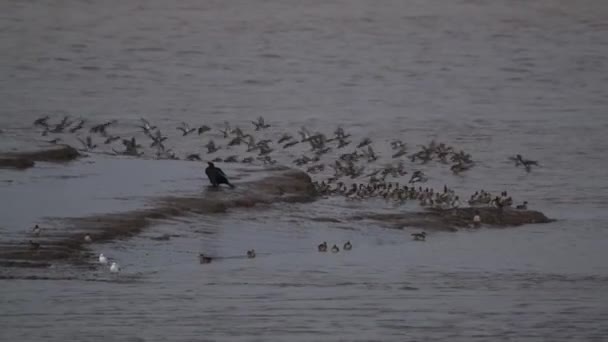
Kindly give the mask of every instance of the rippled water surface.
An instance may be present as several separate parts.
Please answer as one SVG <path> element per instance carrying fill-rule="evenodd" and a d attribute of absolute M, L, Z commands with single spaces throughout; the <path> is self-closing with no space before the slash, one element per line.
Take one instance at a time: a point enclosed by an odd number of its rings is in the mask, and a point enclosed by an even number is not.
<path fill-rule="evenodd" d="M 452 341 L 602 341 L 608 339 L 608 253 L 608 185 L 605 152 L 608 147 L 608 1 L 307 1 L 126 1 L 116 3 L 84 1 L 3 1 L 0 6 L 0 143 L 2 150 L 31 147 L 49 139 L 30 126 L 34 119 L 44 115 L 81 117 L 95 123 L 118 118 L 114 133 L 125 136 L 136 134 L 140 116 L 148 118 L 169 134 L 168 144 L 181 156 L 203 150 L 203 138 L 180 137 L 174 127 L 182 121 L 219 127 L 224 120 L 251 130 L 251 120 L 262 114 L 272 126 L 265 134 L 275 140 L 285 130 L 294 134 L 301 125 L 330 134 L 339 124 L 358 139 L 369 136 L 381 156 L 388 156 L 390 139 L 400 138 L 413 147 L 437 139 L 472 153 L 477 166 L 461 176 L 453 176 L 448 168 L 435 164 L 423 167 L 435 188 L 447 184 L 466 196 L 481 188 L 497 193 L 506 189 L 516 198 L 558 220 L 554 223 L 513 228 L 431 232 L 425 244 L 410 240 L 413 229 L 393 230 L 369 221 L 330 222 L 310 218 L 338 218 L 363 211 L 399 210 L 378 202 L 347 202 L 333 197 L 310 203 L 278 203 L 213 215 L 196 215 L 160 221 L 134 237 L 90 246 L 91 255 L 102 252 L 119 261 L 124 270 L 117 276 L 98 266 L 56 264 L 51 271 L 6 269 L 0 270 L 0 340 L 21 341 L 313 340 Z M 95 154 L 68 165 L 44 164 L 23 172 L 0 170 L 0 243 L 27 238 L 26 227 L 49 218 L 116 212 L 144 206 L 150 195 L 200 192 L 201 170 L 193 163 L 109 158 Z M 506 159 L 517 153 L 540 161 L 541 167 L 527 174 Z M 355 247 L 349 252 L 317 254 L 315 246 L 322 241 L 341 245 L 349 239 Z M 278 150 L 274 155 L 281 163 L 290 164 L 300 150 Z M 206 266 L 198 263 L 197 254 L 203 252 L 224 257 Z M 259 255 L 253 261 L 240 256 L 253 247 Z M 217 152 L 224 157 L 239 151 L 225 149 Z M 170 240 L 152 239 L 170 233 Z"/>

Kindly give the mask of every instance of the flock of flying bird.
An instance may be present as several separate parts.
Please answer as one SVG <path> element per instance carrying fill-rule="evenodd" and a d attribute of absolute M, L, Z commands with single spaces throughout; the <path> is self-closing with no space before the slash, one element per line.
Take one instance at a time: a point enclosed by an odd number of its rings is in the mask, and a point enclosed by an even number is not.
<path fill-rule="evenodd" d="M 273 157 L 279 148 L 291 152 L 293 147 L 297 145 L 309 146 L 310 150 L 293 160 L 293 164 L 311 174 L 322 174 L 329 177 L 320 182 L 314 182 L 316 188 L 321 195 L 342 195 L 352 199 L 380 197 L 400 202 L 410 199 L 419 199 L 421 204 L 444 207 L 458 204 L 459 199 L 452 191 L 434 192 L 430 189 L 415 188 L 415 183 L 425 183 L 429 178 L 420 170 L 414 170 L 411 174 L 406 170 L 405 159 L 420 166 L 434 161 L 450 166 L 452 173 L 459 175 L 475 166 L 471 155 L 446 144 L 432 141 L 427 145 L 419 145 L 419 150 L 408 155 L 408 146 L 400 140 L 391 140 L 390 145 L 391 150 L 390 157 L 394 162 L 378 167 L 379 154 L 373 149 L 371 138 L 364 138 L 358 143 L 353 143 L 351 137 L 343 128 L 339 127 L 329 136 L 319 132 L 311 132 L 304 126 L 298 131 L 299 139 L 286 132 L 276 139 L 260 139 L 238 127 L 232 127 L 228 122 L 224 122 L 223 126 L 216 130 L 206 125 L 193 127 L 184 122 L 175 128 L 184 137 L 192 135 L 199 136 L 209 136 L 204 146 L 206 153 L 204 159 L 199 152 L 187 154 L 184 159 L 192 161 L 209 160 L 213 162 L 236 163 L 249 163 L 260 162 L 266 165 L 272 165 L 278 163 Z M 112 147 L 112 153 L 121 155 L 136 156 L 144 155 L 143 146 L 137 141 L 135 136 L 121 137 L 110 133 L 110 127 L 116 124 L 116 120 L 90 126 L 87 137 L 77 136 L 83 151 L 92 151 L 99 148 L 95 135 L 102 139 L 104 145 L 110 145 L 120 140 L 125 149 L 119 151 Z M 176 153 L 165 145 L 169 139 L 157 126 L 142 118 L 137 126 L 139 132 L 149 139 L 148 147 L 155 151 L 154 156 L 159 159 L 179 159 Z M 51 124 L 49 115 L 34 121 L 34 126 L 43 128 L 42 135 L 65 133 L 73 134 L 85 130 L 85 120 L 71 120 L 67 115 L 56 124 Z M 525 159 L 519 154 L 509 159 L 515 162 L 515 166 L 522 166 L 529 173 L 533 166 L 538 166 L 538 162 Z M 237 154 L 212 158 L 220 150 L 233 150 L 242 145 L 248 156 L 242 158 Z M 262 116 L 251 122 L 255 132 L 263 131 L 271 127 Z M 322 163 L 321 159 L 332 151 L 339 151 L 337 156 L 331 163 Z M 409 175 L 409 179 L 403 187 L 397 182 L 387 182 L 387 176 L 397 180 Z M 212 136 L 223 138 L 224 144 L 216 143 Z M 59 143 L 62 138 L 55 138 L 49 143 Z M 345 151 L 349 146 L 354 146 L 353 151 Z"/>

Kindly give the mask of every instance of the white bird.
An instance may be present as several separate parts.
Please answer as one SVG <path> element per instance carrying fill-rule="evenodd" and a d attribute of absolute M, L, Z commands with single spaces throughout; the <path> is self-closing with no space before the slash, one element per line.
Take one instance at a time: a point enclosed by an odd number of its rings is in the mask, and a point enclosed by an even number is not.
<path fill-rule="evenodd" d="M 104 265 L 108 263 L 108 260 L 106 256 L 102 253 L 99 256 L 99 262 Z"/>
<path fill-rule="evenodd" d="M 90 235 L 88 234 L 87 233 L 84 237 L 84 241 L 88 243 L 91 243 L 92 241 L 92 239 Z"/>
<path fill-rule="evenodd" d="M 112 262 L 112 263 L 110 267 L 110 271 L 114 273 L 118 273 L 120 271 L 120 267 L 119 266 L 116 262 Z"/>

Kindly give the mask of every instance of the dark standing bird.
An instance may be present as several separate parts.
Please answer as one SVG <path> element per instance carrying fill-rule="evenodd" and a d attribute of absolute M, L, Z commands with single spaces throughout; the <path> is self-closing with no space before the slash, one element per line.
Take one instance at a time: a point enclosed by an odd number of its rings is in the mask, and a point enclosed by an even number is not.
<path fill-rule="evenodd" d="M 213 162 L 208 162 L 208 166 L 205 171 L 206 175 L 207 175 L 213 187 L 217 187 L 221 184 L 226 184 L 232 188 L 234 188 L 234 184 L 233 186 L 228 180 L 224 172 L 219 168 L 214 166 Z"/>

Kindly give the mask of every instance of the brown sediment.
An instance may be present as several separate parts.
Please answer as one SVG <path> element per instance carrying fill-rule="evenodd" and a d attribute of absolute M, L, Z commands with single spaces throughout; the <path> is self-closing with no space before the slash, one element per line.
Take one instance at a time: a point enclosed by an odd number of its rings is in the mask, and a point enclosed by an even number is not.
<path fill-rule="evenodd" d="M 473 218 L 477 212 L 481 218 L 482 226 L 511 227 L 527 224 L 544 223 L 548 223 L 553 221 L 540 212 L 531 210 L 515 210 L 507 208 L 502 210 L 488 207 L 489 208 L 467 208 L 441 209 L 434 209 L 421 212 L 386 213 L 369 213 L 350 217 L 354 220 L 360 220 L 367 219 L 379 221 L 386 223 L 396 228 L 413 227 L 430 230 L 456 231 L 459 228 L 473 228 Z"/>
<path fill-rule="evenodd" d="M 74 262 L 82 262 L 83 257 L 90 257 L 85 247 L 88 243 L 84 241 L 84 235 L 89 233 L 94 243 L 105 242 L 121 238 L 126 238 L 137 234 L 157 221 L 195 214 L 210 214 L 223 213 L 234 208 L 245 208 L 282 202 L 306 202 L 316 199 L 316 192 L 309 176 L 303 172 L 289 169 L 284 171 L 274 170 L 270 176 L 258 181 L 241 184 L 233 191 L 207 191 L 199 197 L 162 197 L 154 200 L 149 208 L 119 213 L 96 215 L 85 217 L 59 219 L 70 228 L 67 236 L 64 230 L 60 235 L 48 236 L 44 239 L 35 239 L 40 244 L 40 248 L 33 250 L 27 242 L 9 246 L 0 252 L 0 260 L 5 266 L 20 267 L 32 267 L 27 264 L 12 261 L 46 261 L 64 260 Z"/>
<path fill-rule="evenodd" d="M 34 166 L 36 161 L 55 162 L 65 162 L 73 160 L 79 157 L 80 153 L 73 147 L 66 145 L 60 145 L 35 151 L 17 152 L 12 152 L 0 153 L 0 167 L 5 168 L 25 169 Z"/>

